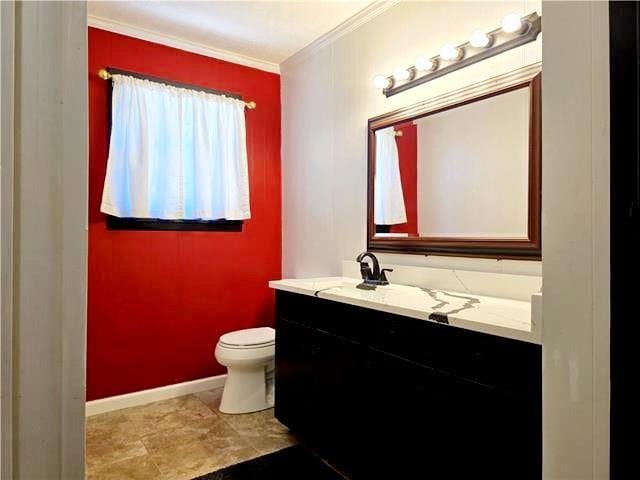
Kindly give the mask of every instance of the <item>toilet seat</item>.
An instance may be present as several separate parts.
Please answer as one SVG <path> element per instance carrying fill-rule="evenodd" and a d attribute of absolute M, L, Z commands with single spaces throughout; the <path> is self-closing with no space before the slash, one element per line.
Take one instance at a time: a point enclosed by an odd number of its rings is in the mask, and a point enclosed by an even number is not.
<path fill-rule="evenodd" d="M 275 341 L 271 342 L 270 342 L 262 344 L 246 346 L 240 345 L 233 345 L 227 344 L 223 342 L 219 342 L 219 345 L 224 348 L 235 350 L 249 350 L 256 349 L 273 346 L 275 343 Z"/>
<path fill-rule="evenodd" d="M 273 361 L 275 353 L 275 344 L 250 347 L 231 347 L 218 343 L 215 350 L 215 356 L 220 364 L 228 367 L 234 365 L 238 366 L 257 365 L 261 363 Z"/>
<path fill-rule="evenodd" d="M 235 331 L 222 335 L 219 340 L 219 345 L 225 348 L 234 349 L 249 349 L 269 347 L 275 344 L 275 330 L 270 327 L 259 327 Z"/>

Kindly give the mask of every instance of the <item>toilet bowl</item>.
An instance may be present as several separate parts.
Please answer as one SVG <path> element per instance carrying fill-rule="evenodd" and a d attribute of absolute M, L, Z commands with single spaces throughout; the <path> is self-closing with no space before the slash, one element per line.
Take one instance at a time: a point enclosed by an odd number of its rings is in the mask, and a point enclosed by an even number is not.
<path fill-rule="evenodd" d="M 226 366 L 228 371 L 220 406 L 220 412 L 234 414 L 247 413 L 264 410 L 273 406 L 274 402 L 273 380 L 275 349 L 275 329 L 268 327 L 263 327 L 235 331 L 222 335 L 217 343 L 215 351 L 215 358 L 221 365 Z"/>

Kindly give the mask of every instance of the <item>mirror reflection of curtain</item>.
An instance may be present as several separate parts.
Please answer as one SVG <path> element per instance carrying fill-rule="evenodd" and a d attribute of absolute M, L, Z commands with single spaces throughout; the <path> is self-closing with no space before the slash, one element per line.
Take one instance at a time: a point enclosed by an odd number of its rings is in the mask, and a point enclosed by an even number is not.
<path fill-rule="evenodd" d="M 407 219 L 402 188 L 398 152 L 395 136 L 395 132 L 393 126 L 375 131 L 376 141 L 376 162 L 374 186 L 374 222 L 378 225 L 389 225 L 406 223 Z"/>
<path fill-rule="evenodd" d="M 413 121 L 409 121 L 401 124 L 396 124 L 394 127 L 396 134 L 400 133 L 401 135 L 395 137 L 398 150 L 400 171 L 404 199 L 407 221 L 405 224 L 390 225 L 390 232 L 405 233 L 409 236 L 418 236 L 417 205 L 417 127 Z"/>

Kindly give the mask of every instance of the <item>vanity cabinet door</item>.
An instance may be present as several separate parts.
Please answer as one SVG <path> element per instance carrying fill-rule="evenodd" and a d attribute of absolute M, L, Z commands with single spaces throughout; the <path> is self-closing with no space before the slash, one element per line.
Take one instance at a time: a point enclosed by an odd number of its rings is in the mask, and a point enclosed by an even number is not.
<path fill-rule="evenodd" d="M 369 358 L 369 375 L 372 387 L 380 382 L 380 388 L 376 389 L 375 403 L 368 404 L 368 415 L 371 419 L 365 439 L 370 461 L 363 463 L 357 471 L 356 480 L 365 480 L 377 478 L 458 478 L 448 476 L 445 467 L 449 462 L 450 449 L 465 450 L 451 442 L 453 435 L 450 422 L 451 408 L 449 394 L 453 385 L 432 369 L 372 349 Z"/>
<path fill-rule="evenodd" d="M 369 373 L 372 385 L 384 378 L 384 387 L 375 389 L 375 403 L 370 403 L 369 414 L 371 421 L 367 438 L 367 448 L 371 461 L 363 464 L 358 479 L 387 478 L 447 478 L 540 479 L 540 471 L 536 464 L 536 451 L 529 451 L 531 430 L 521 402 L 507 393 L 380 352 L 372 350 L 369 359 Z"/>
<path fill-rule="evenodd" d="M 314 347 L 313 330 L 289 321 L 278 319 L 276 334 L 275 375 L 276 389 L 275 416 L 289 428 L 299 434 L 306 435 L 311 434 L 309 422 L 315 414 L 314 405 L 310 393 L 313 387 L 314 368 L 312 355 Z"/>
<path fill-rule="evenodd" d="M 315 332 L 314 336 L 315 348 L 313 354 L 314 377 L 313 386 L 309 393 L 312 397 L 314 408 L 315 437 L 314 442 L 324 456 L 346 470 L 350 470 L 360 456 L 363 415 L 363 406 L 371 400 L 365 393 L 365 350 L 361 344 L 323 332 Z"/>
<path fill-rule="evenodd" d="M 277 418 L 309 444 L 321 451 L 326 457 L 348 469 L 359 456 L 360 438 L 362 427 L 363 384 L 365 371 L 364 360 L 364 347 L 358 343 L 285 320 L 279 319 L 277 324 L 276 359 L 276 395 L 275 414 Z"/>

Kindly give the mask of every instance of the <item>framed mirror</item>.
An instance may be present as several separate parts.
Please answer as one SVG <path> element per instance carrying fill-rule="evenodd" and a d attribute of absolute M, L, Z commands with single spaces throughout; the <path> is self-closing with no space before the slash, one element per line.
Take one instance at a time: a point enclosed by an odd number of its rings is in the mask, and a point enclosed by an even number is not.
<path fill-rule="evenodd" d="M 422 103 L 370 119 L 368 123 L 368 250 L 382 252 L 523 259 L 541 259 L 541 121 L 540 76 L 539 67 L 508 74 Z"/>

